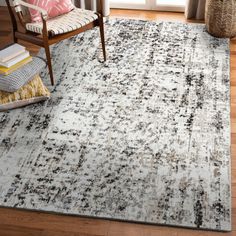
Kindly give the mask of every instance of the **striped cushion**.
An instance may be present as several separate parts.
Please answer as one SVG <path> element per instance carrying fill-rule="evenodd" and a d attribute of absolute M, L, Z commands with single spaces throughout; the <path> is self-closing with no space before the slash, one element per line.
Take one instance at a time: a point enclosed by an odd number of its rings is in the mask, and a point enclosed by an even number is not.
<path fill-rule="evenodd" d="M 33 57 L 33 60 L 27 64 L 23 66 L 17 70 L 8 75 L 1 75 L 0 73 L 0 91 L 10 92 L 14 92 L 16 91 L 26 84 L 35 77 L 36 74 L 39 74 L 46 65 L 46 63 L 41 59 L 37 57 Z"/>
<path fill-rule="evenodd" d="M 78 8 L 75 8 L 75 9 L 68 13 L 51 19 L 47 20 L 47 29 L 50 35 L 56 35 L 66 33 L 77 29 L 82 27 L 83 26 L 92 22 L 98 18 L 95 12 Z M 26 29 L 30 31 L 42 34 L 43 26 L 44 25 L 40 22 L 36 22 L 38 23 L 27 23 L 26 25 Z"/>

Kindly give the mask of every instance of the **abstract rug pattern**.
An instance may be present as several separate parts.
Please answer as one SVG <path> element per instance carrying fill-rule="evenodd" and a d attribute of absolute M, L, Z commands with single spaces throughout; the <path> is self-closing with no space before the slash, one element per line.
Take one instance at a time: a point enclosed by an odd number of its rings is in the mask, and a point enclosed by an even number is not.
<path fill-rule="evenodd" d="M 216 39 L 206 33 L 205 25 L 113 19 L 106 23 L 106 34 L 108 61 L 102 64 L 100 46 L 99 31 L 95 29 L 60 43 L 52 47 L 53 63 L 57 83 L 55 87 L 51 87 L 52 97 L 49 101 L 0 114 L 0 206 L 11 207 L 130 221 L 228 231 L 231 227 L 230 160 L 230 88 L 229 65 L 229 41 L 225 39 Z M 43 74 L 45 83 L 49 83 L 49 75 Z"/>

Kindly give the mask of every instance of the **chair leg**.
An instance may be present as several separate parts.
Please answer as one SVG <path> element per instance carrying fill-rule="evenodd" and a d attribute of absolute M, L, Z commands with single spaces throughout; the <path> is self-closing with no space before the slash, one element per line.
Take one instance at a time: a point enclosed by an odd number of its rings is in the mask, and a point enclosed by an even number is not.
<path fill-rule="evenodd" d="M 13 30 L 13 39 L 14 43 L 18 43 L 18 40 L 15 35 L 15 32 Z"/>
<path fill-rule="evenodd" d="M 54 84 L 54 80 L 52 66 L 51 60 L 50 51 L 48 43 L 44 43 L 44 45 L 47 61 L 48 66 L 50 77 L 52 87 Z"/>
<path fill-rule="evenodd" d="M 106 60 L 106 54 L 105 43 L 104 28 L 103 16 L 101 15 L 99 15 L 99 24 L 100 32 L 102 47 L 104 59 L 105 62 Z"/>

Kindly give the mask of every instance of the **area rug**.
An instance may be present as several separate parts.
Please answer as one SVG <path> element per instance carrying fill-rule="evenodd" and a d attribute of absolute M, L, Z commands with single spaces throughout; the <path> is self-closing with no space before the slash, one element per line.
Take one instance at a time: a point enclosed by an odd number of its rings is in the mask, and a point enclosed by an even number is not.
<path fill-rule="evenodd" d="M 55 88 L 51 86 L 52 98 L 47 102 L 30 106 L 0 114 L 0 206 L 10 207 L 127 221 L 226 231 L 231 230 L 230 157 L 230 98 L 229 63 L 229 41 L 225 39 L 217 39 L 206 33 L 205 25 L 113 19 L 106 23 L 106 36 L 108 60 L 104 64 L 102 61 L 98 28 L 62 42 L 52 47 L 53 63 L 56 82 Z M 49 83 L 49 75 L 43 74 L 44 82 Z"/>

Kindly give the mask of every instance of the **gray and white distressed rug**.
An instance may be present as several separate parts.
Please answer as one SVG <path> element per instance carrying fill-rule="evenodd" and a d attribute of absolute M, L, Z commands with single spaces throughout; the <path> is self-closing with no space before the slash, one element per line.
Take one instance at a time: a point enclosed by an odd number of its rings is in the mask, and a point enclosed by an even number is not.
<path fill-rule="evenodd" d="M 160 23 L 130 20 L 111 20 L 106 25 L 107 51 L 109 58 L 103 65 L 98 59 L 100 42 L 97 29 L 85 33 L 60 43 L 52 48 L 54 70 L 57 84 L 52 90 L 52 99 L 48 102 L 0 114 L 0 206 L 29 209 L 121 220 L 228 231 L 231 227 L 230 160 L 230 92 L 229 69 L 229 41 L 225 39 L 216 39 L 207 34 L 204 25 L 175 23 Z"/>

